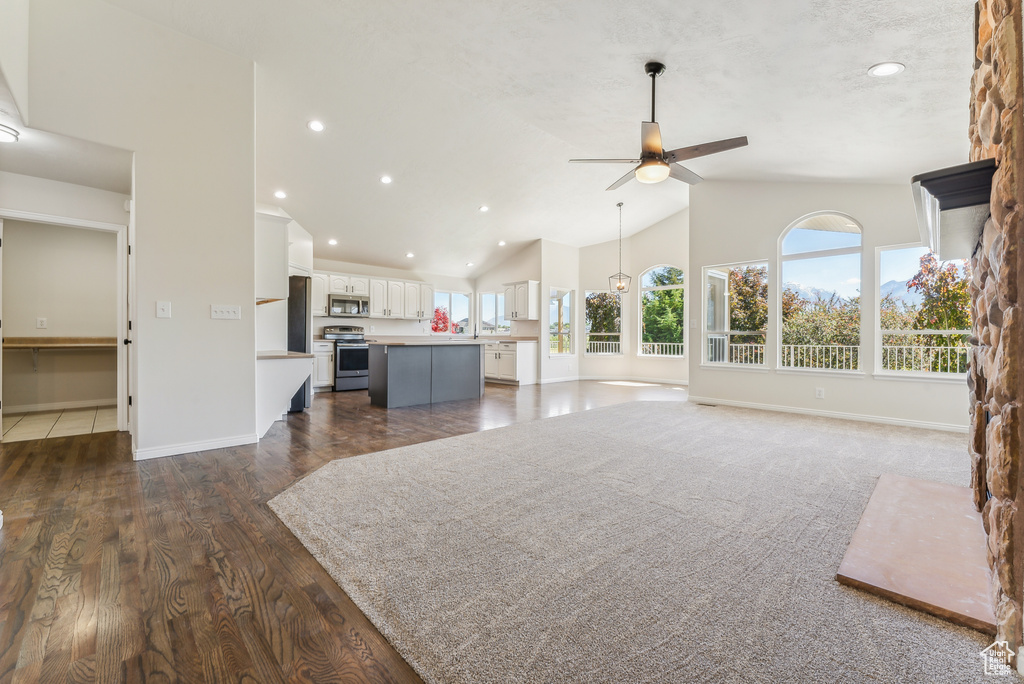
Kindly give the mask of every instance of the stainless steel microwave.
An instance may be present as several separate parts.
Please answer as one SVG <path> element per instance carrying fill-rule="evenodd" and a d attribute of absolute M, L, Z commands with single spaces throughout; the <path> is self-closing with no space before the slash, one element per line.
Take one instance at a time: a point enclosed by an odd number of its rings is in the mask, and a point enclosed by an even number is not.
<path fill-rule="evenodd" d="M 338 294 L 330 294 L 328 297 L 328 316 L 333 317 L 369 317 L 369 297 L 364 295 Z"/>

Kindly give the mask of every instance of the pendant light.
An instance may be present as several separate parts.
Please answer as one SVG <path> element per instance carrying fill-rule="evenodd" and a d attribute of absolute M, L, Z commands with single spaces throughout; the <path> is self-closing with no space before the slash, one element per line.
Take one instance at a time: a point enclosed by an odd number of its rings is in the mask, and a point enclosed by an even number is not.
<path fill-rule="evenodd" d="M 619 212 L 619 272 L 609 277 L 609 289 L 615 293 L 628 293 L 631 281 L 631 277 L 622 272 L 622 211 L 623 203 L 619 202 L 617 205 Z"/>

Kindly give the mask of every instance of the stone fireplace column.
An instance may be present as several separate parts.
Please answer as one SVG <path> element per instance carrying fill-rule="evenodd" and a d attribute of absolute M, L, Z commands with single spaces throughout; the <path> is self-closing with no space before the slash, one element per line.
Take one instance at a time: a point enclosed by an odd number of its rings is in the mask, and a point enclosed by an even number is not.
<path fill-rule="evenodd" d="M 1024 311 L 1021 306 L 1024 283 L 1024 249 L 1021 245 L 1024 208 L 1024 99 L 1022 70 L 1022 0 L 979 0 L 978 5 L 976 68 L 971 85 L 970 161 L 994 158 L 997 164 L 991 196 L 991 214 L 970 262 L 973 324 L 968 385 L 970 392 L 970 450 L 975 504 L 981 512 L 988 537 L 988 557 L 992 575 L 992 595 L 999 640 L 1005 640 L 1013 650 L 1021 648 L 1024 631 L 1024 481 L 1020 476 L 1022 431 L 1021 405 L 1024 400 Z M 1024 670 L 1024 658 L 1018 658 L 1018 669 Z"/>

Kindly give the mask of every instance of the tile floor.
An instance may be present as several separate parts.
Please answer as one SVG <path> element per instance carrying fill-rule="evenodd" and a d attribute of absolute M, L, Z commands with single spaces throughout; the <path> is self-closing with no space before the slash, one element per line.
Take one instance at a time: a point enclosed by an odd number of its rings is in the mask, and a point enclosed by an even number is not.
<path fill-rule="evenodd" d="M 116 407 L 107 407 L 59 410 L 22 414 L 3 415 L 2 425 L 3 441 L 10 442 L 59 437 L 117 430 L 117 422 Z"/>

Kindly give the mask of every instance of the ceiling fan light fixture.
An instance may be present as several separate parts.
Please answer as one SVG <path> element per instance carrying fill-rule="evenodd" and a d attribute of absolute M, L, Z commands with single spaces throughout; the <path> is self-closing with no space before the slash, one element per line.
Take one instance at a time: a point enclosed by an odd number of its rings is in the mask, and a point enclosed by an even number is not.
<path fill-rule="evenodd" d="M 646 159 L 635 169 L 635 176 L 638 181 L 642 183 L 652 184 L 661 182 L 665 180 L 670 176 L 671 170 L 669 164 L 662 160 L 658 159 Z"/>
<path fill-rule="evenodd" d="M 11 127 L 0 124 L 0 142 L 18 142 L 20 135 L 19 131 Z"/>

